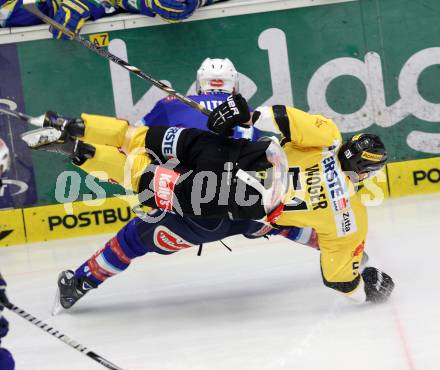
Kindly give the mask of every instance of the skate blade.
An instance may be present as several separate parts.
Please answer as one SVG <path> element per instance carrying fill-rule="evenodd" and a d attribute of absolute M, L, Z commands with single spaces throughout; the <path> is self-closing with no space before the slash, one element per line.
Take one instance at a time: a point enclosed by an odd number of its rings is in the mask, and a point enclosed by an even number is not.
<path fill-rule="evenodd" d="M 28 147 L 33 148 L 38 148 L 45 145 L 57 142 L 60 138 L 62 133 L 54 128 L 41 128 L 29 131 L 28 131 L 20 135 L 21 139 L 26 143 Z"/>
<path fill-rule="evenodd" d="M 60 292 L 58 287 L 57 289 L 54 301 L 51 312 L 52 317 L 57 315 L 65 309 L 61 306 L 60 299 Z"/>
<path fill-rule="evenodd" d="M 43 127 L 44 123 L 45 116 L 43 113 L 43 115 L 36 117 L 32 117 L 29 121 L 29 123 L 35 126 L 39 127 Z"/>

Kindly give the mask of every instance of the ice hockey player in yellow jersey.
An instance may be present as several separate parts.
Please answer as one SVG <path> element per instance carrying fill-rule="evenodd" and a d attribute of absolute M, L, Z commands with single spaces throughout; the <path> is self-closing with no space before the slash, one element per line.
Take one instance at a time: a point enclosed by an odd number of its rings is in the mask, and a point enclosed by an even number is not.
<path fill-rule="evenodd" d="M 345 169 L 352 171 L 350 178 L 365 177 L 382 168 L 387 158 L 385 148 L 379 139 L 372 135 L 361 134 L 353 137 L 346 144 L 342 145 L 342 137 L 335 123 L 331 120 L 319 115 L 312 115 L 291 107 L 273 106 L 258 109 L 262 113 L 254 125 L 260 129 L 276 133 L 281 136 L 281 142 L 287 157 L 293 191 L 276 223 L 280 227 L 291 225 L 299 227 L 313 227 L 317 233 L 321 252 L 321 265 L 324 282 L 327 286 L 352 295 L 362 294 L 364 289 L 359 289 L 363 284 L 358 271 L 363 253 L 368 227 L 368 219 L 366 210 L 355 190 L 354 184 L 341 168 L 341 163 L 348 162 Z M 364 161 L 364 159 L 368 152 L 376 161 Z"/>
<path fill-rule="evenodd" d="M 339 130 L 333 121 L 319 115 L 312 115 L 295 108 L 279 105 L 259 108 L 250 115 L 245 99 L 238 95 L 232 97 L 213 111 L 208 120 L 208 126 L 215 134 L 198 130 L 168 127 L 138 128 L 129 127 L 126 121 L 113 118 L 83 114 L 80 119 L 65 119 L 51 112 L 46 115 L 45 128 L 58 131 L 47 143 L 35 139 L 32 133 L 24 138 L 30 147 L 61 152 L 69 155 L 75 164 L 88 172 L 99 170 L 108 173 L 108 177 L 139 193 L 142 202 L 149 206 L 185 216 L 222 217 L 238 221 L 248 219 L 256 220 L 280 227 L 311 227 L 317 232 L 321 255 L 321 270 L 325 285 L 343 293 L 357 302 L 381 302 L 388 298 L 394 287 L 391 277 L 374 267 L 369 266 L 359 272 L 368 228 L 367 213 L 354 189 L 354 184 L 382 168 L 388 158 L 385 148 L 378 136 L 366 134 L 356 135 L 343 144 Z M 280 145 L 271 139 L 255 143 L 227 138 L 228 131 L 236 124 L 252 124 L 259 129 L 272 132 L 279 138 Z"/>

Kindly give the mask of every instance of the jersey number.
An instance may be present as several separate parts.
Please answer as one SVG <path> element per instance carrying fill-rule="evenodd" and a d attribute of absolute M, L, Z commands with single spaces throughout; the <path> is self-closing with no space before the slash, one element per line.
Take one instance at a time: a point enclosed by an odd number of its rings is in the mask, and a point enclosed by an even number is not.
<path fill-rule="evenodd" d="M 298 191 L 302 190 L 302 187 L 300 177 L 301 172 L 299 167 L 291 167 L 288 174 L 290 183 L 289 186 L 291 185 L 294 191 Z M 297 197 L 293 197 L 285 206 L 284 211 L 292 211 L 307 210 L 308 208 L 306 202 L 302 199 Z"/>

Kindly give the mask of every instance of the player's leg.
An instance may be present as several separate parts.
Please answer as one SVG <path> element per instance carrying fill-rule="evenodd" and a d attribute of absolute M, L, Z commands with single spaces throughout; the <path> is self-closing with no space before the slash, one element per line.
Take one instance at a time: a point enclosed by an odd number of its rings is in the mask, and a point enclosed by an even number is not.
<path fill-rule="evenodd" d="M 68 270 L 61 273 L 58 281 L 59 289 L 59 302 L 63 308 L 69 308 L 90 290 L 96 288 L 109 278 L 127 269 L 133 259 L 149 253 L 156 253 L 164 255 L 172 254 L 180 250 L 185 249 L 205 243 L 221 239 L 228 236 L 237 234 L 252 233 L 260 227 L 255 221 L 240 221 L 232 222 L 227 219 L 210 219 L 206 220 L 200 219 L 185 218 L 169 213 L 164 214 L 160 211 L 152 211 L 146 216 L 148 222 L 139 218 L 135 218 L 122 228 L 115 237 L 109 240 L 103 248 L 98 251 L 74 271 Z"/>
<path fill-rule="evenodd" d="M 137 190 L 140 177 L 143 171 L 151 162 L 149 156 L 145 154 L 145 135 L 149 128 L 144 127 L 134 128 L 129 126 L 127 121 L 111 117 L 83 114 L 80 119 L 62 117 L 52 111 L 45 114 L 44 128 L 27 132 L 23 138 L 30 147 L 63 154 L 71 158 L 73 163 L 89 173 L 103 180 L 110 180 L 132 190 Z"/>
<path fill-rule="evenodd" d="M 64 118 L 53 112 L 47 112 L 45 118 L 44 127 L 51 127 L 64 132 L 72 138 L 78 138 L 83 141 L 91 144 L 106 145 L 115 147 L 127 154 L 137 148 L 144 148 L 145 142 L 145 136 L 148 131 L 148 127 L 144 126 L 140 127 L 133 127 L 129 125 L 128 121 L 114 117 L 88 114 L 83 113 L 79 119 Z"/>
<path fill-rule="evenodd" d="M 28 146 L 61 152 L 70 156 L 74 163 L 88 172 L 96 170 L 101 171 L 115 181 L 137 192 L 143 193 L 143 203 L 151 207 L 177 211 L 182 215 L 212 217 L 230 217 L 234 219 L 261 219 L 278 205 L 268 207 L 263 196 L 272 192 L 276 176 L 266 174 L 271 171 L 275 174 L 274 165 L 266 158 L 270 142 L 251 143 L 245 140 L 233 140 L 200 130 L 157 126 L 149 129 L 145 127 L 129 129 L 126 121 L 108 117 L 83 114 L 81 119 L 69 119 L 47 112 L 44 125 L 54 131 L 55 138 L 42 146 L 40 139 L 32 139 L 32 133 L 28 133 Z M 181 172 L 169 168 L 169 158 L 176 158 L 188 169 L 183 176 Z M 183 211 L 172 206 L 173 198 L 182 204 Z M 149 166 L 151 160 L 155 160 L 160 166 Z M 129 155 L 130 161 L 125 160 L 121 151 Z M 193 203 L 201 205 L 196 209 L 192 208 Z M 171 191 L 165 200 L 162 195 Z M 265 199 L 275 199 L 271 194 Z M 127 181 L 122 180 L 127 172 Z M 61 136 L 57 138 L 57 132 L 61 132 Z"/>

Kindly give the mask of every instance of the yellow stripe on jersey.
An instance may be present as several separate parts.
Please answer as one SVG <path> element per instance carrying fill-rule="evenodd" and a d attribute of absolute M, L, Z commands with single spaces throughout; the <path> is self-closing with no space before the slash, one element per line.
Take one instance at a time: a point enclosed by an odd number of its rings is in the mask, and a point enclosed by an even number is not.
<path fill-rule="evenodd" d="M 62 24 L 66 29 L 68 24 L 71 17 L 71 10 L 67 7 L 65 7 L 64 10 L 66 15 L 64 21 L 64 23 Z M 61 39 L 63 34 L 63 32 L 59 31 L 58 30 L 57 39 Z"/>
<path fill-rule="evenodd" d="M 161 2 L 157 0 L 153 0 L 155 5 L 160 8 L 173 13 L 183 13 L 184 11 L 183 9 L 179 9 L 171 8 L 164 6 Z M 151 0 L 149 0 L 150 5 L 151 5 Z M 151 10 L 152 6 L 150 6 L 150 8 Z"/>

